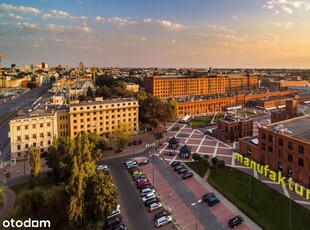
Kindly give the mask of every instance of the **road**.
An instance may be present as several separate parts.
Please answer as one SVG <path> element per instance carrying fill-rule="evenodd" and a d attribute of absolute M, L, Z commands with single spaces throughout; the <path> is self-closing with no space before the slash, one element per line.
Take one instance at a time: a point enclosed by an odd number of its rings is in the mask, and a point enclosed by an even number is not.
<path fill-rule="evenodd" d="M 10 154 L 10 149 L 9 126 L 9 120 L 16 116 L 16 115 L 20 108 L 25 107 L 31 106 L 34 100 L 38 98 L 42 95 L 46 94 L 51 85 L 51 82 L 50 84 L 44 85 L 38 88 L 35 88 L 26 92 L 15 98 L 7 102 L 0 104 L 0 151 L 1 149 L 0 161 L 9 161 L 10 159 L 9 152 Z"/>

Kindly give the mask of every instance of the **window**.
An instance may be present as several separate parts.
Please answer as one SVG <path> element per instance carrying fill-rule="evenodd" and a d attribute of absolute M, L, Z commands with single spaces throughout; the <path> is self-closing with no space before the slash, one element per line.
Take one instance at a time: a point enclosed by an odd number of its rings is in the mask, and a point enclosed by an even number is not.
<path fill-rule="evenodd" d="M 262 135 L 262 139 L 266 140 L 266 133 L 263 132 Z"/>
<path fill-rule="evenodd" d="M 47 127 L 50 127 L 50 123 L 47 123 Z"/>
<path fill-rule="evenodd" d="M 43 133 L 40 133 L 40 137 L 43 138 Z"/>
<path fill-rule="evenodd" d="M 298 153 L 303 154 L 304 154 L 304 146 L 302 145 L 298 145 Z"/>
<path fill-rule="evenodd" d="M 272 135 L 268 135 L 268 138 L 269 142 L 273 142 L 273 136 Z"/>
<path fill-rule="evenodd" d="M 27 135 L 25 135 L 25 139 L 28 140 L 29 138 L 29 136 Z"/>
<path fill-rule="evenodd" d="M 265 152 L 266 148 L 266 144 L 264 143 L 262 143 L 262 150 L 264 150 Z"/>
<path fill-rule="evenodd" d="M 17 130 L 19 131 L 20 130 L 20 126 L 17 126 Z"/>
<path fill-rule="evenodd" d="M 291 150 L 293 150 L 293 143 L 290 141 L 288 141 L 288 148 Z"/>
<path fill-rule="evenodd" d="M 47 132 L 47 136 L 50 137 L 51 136 L 51 132 Z"/>
<path fill-rule="evenodd" d="M 17 145 L 17 150 L 21 150 L 21 145 Z"/>
<path fill-rule="evenodd" d="M 27 130 L 28 129 L 28 125 L 25 125 L 25 129 Z"/>
<path fill-rule="evenodd" d="M 298 164 L 300 167 L 304 167 L 304 159 L 302 158 L 298 158 Z"/>
<path fill-rule="evenodd" d="M 293 162 L 293 156 L 290 152 L 288 155 L 288 160 L 289 162 Z"/>
<path fill-rule="evenodd" d="M 283 151 L 282 150 L 278 150 L 278 156 L 279 158 L 283 158 Z"/>
<path fill-rule="evenodd" d="M 21 137 L 19 136 L 17 136 L 17 141 L 21 141 Z"/>
<path fill-rule="evenodd" d="M 41 129 L 43 127 L 43 123 L 41 123 L 40 125 Z"/>
<path fill-rule="evenodd" d="M 280 138 L 278 140 L 278 145 L 283 146 L 283 140 L 284 139 Z"/>
<path fill-rule="evenodd" d="M 34 124 L 33 123 L 32 128 L 36 128 L 36 125 Z"/>
<path fill-rule="evenodd" d="M 33 134 L 33 138 L 35 139 L 36 138 L 36 134 Z"/>
<path fill-rule="evenodd" d="M 273 153 L 273 147 L 272 146 L 268 146 L 268 151 L 271 153 Z"/>

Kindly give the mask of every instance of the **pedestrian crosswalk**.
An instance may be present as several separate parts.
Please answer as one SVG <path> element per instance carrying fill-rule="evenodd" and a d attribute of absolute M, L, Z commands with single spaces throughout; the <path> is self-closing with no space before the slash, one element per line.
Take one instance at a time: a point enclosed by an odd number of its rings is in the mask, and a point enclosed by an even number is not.
<path fill-rule="evenodd" d="M 155 142 L 147 144 L 146 143 L 146 148 L 150 147 L 154 147 L 155 146 Z"/>

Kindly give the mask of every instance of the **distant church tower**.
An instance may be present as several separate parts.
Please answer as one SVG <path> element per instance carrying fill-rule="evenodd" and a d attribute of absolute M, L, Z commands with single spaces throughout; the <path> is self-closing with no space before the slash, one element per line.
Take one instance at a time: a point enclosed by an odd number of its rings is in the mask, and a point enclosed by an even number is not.
<path fill-rule="evenodd" d="M 79 66 L 79 71 L 84 72 L 84 65 L 82 61 L 80 61 Z"/>
<path fill-rule="evenodd" d="M 92 80 L 94 87 L 96 84 L 96 79 L 97 73 L 97 69 L 96 65 L 93 65 L 92 72 Z"/>

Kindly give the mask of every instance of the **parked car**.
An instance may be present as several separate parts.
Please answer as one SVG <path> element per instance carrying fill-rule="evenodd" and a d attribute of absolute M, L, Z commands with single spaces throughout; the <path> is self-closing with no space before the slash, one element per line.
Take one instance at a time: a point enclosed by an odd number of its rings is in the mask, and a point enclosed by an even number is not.
<path fill-rule="evenodd" d="M 137 165 L 142 166 L 143 166 L 149 163 L 149 159 L 148 161 L 147 159 L 142 161 Z"/>
<path fill-rule="evenodd" d="M 115 230 L 127 230 L 127 227 L 123 224 L 119 224 L 112 226 L 112 228 L 110 229 Z"/>
<path fill-rule="evenodd" d="M 151 185 L 151 182 L 148 180 L 144 181 L 137 182 L 137 188 L 141 188 L 143 186 L 147 185 L 147 186 Z"/>
<path fill-rule="evenodd" d="M 153 189 L 153 186 L 151 185 L 144 185 L 139 188 L 140 190 L 141 193 L 142 191 L 143 190 L 149 188 Z"/>
<path fill-rule="evenodd" d="M 171 164 L 172 167 L 174 167 L 181 164 L 181 162 L 179 161 L 173 161 Z"/>
<path fill-rule="evenodd" d="M 157 228 L 167 224 L 172 221 L 172 217 L 169 215 L 167 216 L 163 216 L 155 220 L 155 227 L 157 227 Z"/>
<path fill-rule="evenodd" d="M 216 195 L 213 193 L 207 193 L 202 196 L 202 200 L 205 202 L 207 202 L 209 198 L 213 197 Z"/>
<path fill-rule="evenodd" d="M 182 175 L 182 179 L 186 179 L 192 177 L 193 175 L 193 173 L 192 172 L 188 172 Z"/>
<path fill-rule="evenodd" d="M 131 158 L 129 159 L 127 159 L 122 162 L 125 166 L 128 162 L 132 162 L 136 159 Z"/>
<path fill-rule="evenodd" d="M 179 165 L 178 165 L 174 167 L 174 171 L 176 171 L 182 168 L 185 168 L 185 166 L 181 164 Z"/>
<path fill-rule="evenodd" d="M 104 170 L 108 168 L 107 165 L 98 165 L 97 168 L 97 170 Z"/>
<path fill-rule="evenodd" d="M 134 176 L 133 180 L 137 182 L 140 181 L 146 181 L 147 179 L 148 178 L 144 175 L 136 175 L 138 176 Z"/>
<path fill-rule="evenodd" d="M 122 218 L 118 215 L 116 216 L 115 216 L 111 218 L 107 219 L 106 226 L 109 228 L 113 226 L 121 223 L 122 222 Z"/>
<path fill-rule="evenodd" d="M 158 209 L 162 207 L 162 204 L 160 202 L 157 202 L 150 204 L 149 209 L 150 213 L 151 212 Z"/>
<path fill-rule="evenodd" d="M 188 172 L 188 169 L 184 168 L 182 168 L 176 171 L 180 174 L 183 174 Z"/>
<path fill-rule="evenodd" d="M 142 189 L 141 192 L 141 196 L 147 195 L 146 194 L 151 192 L 155 193 L 157 191 L 153 188 L 144 188 L 146 189 Z"/>
<path fill-rule="evenodd" d="M 239 215 L 238 215 L 234 217 L 229 220 L 228 223 L 229 227 L 234 228 L 240 224 L 242 224 L 244 221 L 243 217 Z"/>
<path fill-rule="evenodd" d="M 146 207 L 149 207 L 152 203 L 159 202 L 159 198 L 155 197 L 156 198 L 152 198 L 148 200 L 145 202 L 144 203 Z"/>
<path fill-rule="evenodd" d="M 107 218 L 108 218 L 108 219 L 118 215 L 121 213 L 120 206 L 120 204 L 117 204 L 117 206 L 111 213 Z"/>
<path fill-rule="evenodd" d="M 149 193 L 148 193 L 142 197 L 142 201 L 144 202 L 152 198 L 155 198 L 156 197 L 155 193 L 151 192 Z"/>
<path fill-rule="evenodd" d="M 141 175 L 144 175 L 144 172 L 140 171 L 135 171 L 131 173 L 133 177 Z"/>
<path fill-rule="evenodd" d="M 207 204 L 211 207 L 219 203 L 220 201 L 215 195 L 214 197 L 210 197 L 207 201 Z"/>
<path fill-rule="evenodd" d="M 154 218 L 155 220 L 163 216 L 166 216 L 170 214 L 168 211 L 164 210 L 161 211 L 157 213 L 156 213 Z"/>

